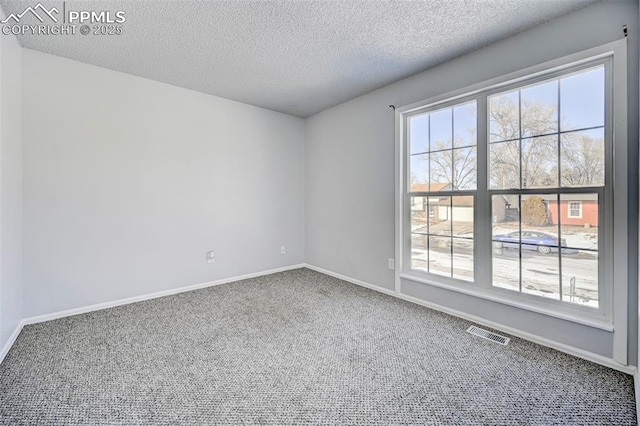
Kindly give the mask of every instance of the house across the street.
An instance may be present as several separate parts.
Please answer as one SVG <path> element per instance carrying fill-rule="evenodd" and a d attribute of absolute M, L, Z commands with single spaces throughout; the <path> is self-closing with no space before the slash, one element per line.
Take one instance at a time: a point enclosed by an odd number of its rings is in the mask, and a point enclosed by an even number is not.
<path fill-rule="evenodd" d="M 599 218 L 598 211 L 598 198 L 597 194 L 562 194 L 559 205 L 559 213 L 558 210 L 558 202 L 556 197 L 549 197 L 546 201 L 549 212 L 549 219 L 551 224 L 555 224 L 570 225 L 588 227 L 597 227 Z"/>

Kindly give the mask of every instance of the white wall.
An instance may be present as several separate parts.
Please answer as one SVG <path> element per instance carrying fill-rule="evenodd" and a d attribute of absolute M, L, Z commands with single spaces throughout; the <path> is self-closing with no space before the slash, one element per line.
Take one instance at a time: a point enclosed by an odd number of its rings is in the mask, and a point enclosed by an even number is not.
<path fill-rule="evenodd" d="M 4 346 L 22 318 L 22 295 L 21 271 L 22 193 L 22 182 L 21 107 L 21 49 L 13 36 L 1 36 L 0 41 L 0 351 Z"/>
<path fill-rule="evenodd" d="M 638 93 L 638 1 L 622 2 L 601 2 L 538 27 L 327 110 L 309 118 L 306 125 L 306 257 L 307 263 L 390 290 L 394 290 L 394 273 L 387 268 L 387 258 L 394 257 L 394 155 L 395 151 L 394 114 L 389 105 L 407 105 L 534 65 L 622 38 L 622 26 L 627 23 L 631 35 L 629 46 L 629 93 Z M 608 357 L 612 356 L 613 337 L 612 333 L 560 320 L 421 284 L 403 282 L 403 293 L 449 308 L 454 309 L 549 339 L 561 342 Z M 627 111 L 632 119 L 629 128 L 630 186 L 629 190 L 630 228 L 629 259 L 637 259 L 637 188 L 638 99 L 631 95 Z M 637 263 L 629 264 L 629 312 L 637 313 Z M 636 360 L 636 322 L 634 313 L 629 320 L 629 361 Z"/>
<path fill-rule="evenodd" d="M 251 106 L 25 49 L 23 53 L 24 233 L 24 269 L 25 317 L 33 316 L 297 264 L 304 262 L 304 120 Z M 204 253 L 210 249 L 216 252 L 216 263 L 207 264 Z M 287 255 L 280 255 L 280 246 L 286 246 Z"/>

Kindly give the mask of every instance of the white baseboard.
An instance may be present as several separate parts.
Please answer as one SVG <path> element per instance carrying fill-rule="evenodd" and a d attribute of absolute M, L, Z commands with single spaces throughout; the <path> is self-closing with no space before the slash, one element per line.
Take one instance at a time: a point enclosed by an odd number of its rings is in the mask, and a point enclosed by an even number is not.
<path fill-rule="evenodd" d="M 519 338 L 569 354 L 622 372 L 627 374 L 636 375 L 636 367 L 619 364 L 610 358 L 552 340 L 485 319 L 480 317 L 433 303 L 387 289 L 368 283 L 312 265 L 306 264 L 306 268 L 370 289 L 438 311 L 473 322 L 488 327 L 495 329 Z M 636 395 L 638 395 L 638 389 L 639 385 L 636 380 Z"/>
<path fill-rule="evenodd" d="M 15 342 L 21 331 L 24 325 L 24 319 L 17 324 L 15 329 L 5 344 L 0 351 L 0 363 L 2 362 Z"/>
<path fill-rule="evenodd" d="M 108 302 L 67 310 L 36 316 L 26 318 L 22 321 L 24 325 L 39 323 L 61 318 L 90 312 L 133 303 L 172 295 L 233 282 L 272 274 L 305 267 L 303 263 L 264 271 L 212 281 L 173 289 Z"/>
<path fill-rule="evenodd" d="M 304 267 L 326 275 L 327 275 L 361 286 L 370 289 L 389 295 L 393 296 L 397 296 L 396 292 L 393 290 L 386 289 L 360 280 L 331 271 L 309 264 L 305 264 Z"/>

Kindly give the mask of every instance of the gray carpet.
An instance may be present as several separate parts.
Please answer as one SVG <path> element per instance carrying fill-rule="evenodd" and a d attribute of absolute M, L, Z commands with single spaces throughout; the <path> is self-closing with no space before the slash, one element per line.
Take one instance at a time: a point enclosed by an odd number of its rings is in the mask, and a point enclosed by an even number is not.
<path fill-rule="evenodd" d="M 473 425 L 636 424 L 632 377 L 516 338 L 506 348 L 465 333 L 470 323 L 305 269 L 291 271 L 25 327 L 0 368 L 0 425 L 168 425 L 237 424 L 290 425 L 296 424 L 347 425 Z"/>

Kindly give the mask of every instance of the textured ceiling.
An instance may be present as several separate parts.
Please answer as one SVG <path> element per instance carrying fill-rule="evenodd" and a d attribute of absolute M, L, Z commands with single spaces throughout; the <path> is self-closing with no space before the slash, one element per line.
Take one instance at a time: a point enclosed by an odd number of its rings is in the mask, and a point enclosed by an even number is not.
<path fill-rule="evenodd" d="M 113 11 L 124 10 L 127 18 L 121 35 L 104 36 L 88 35 L 60 36 L 27 35 L 18 37 L 24 47 L 164 82 L 298 116 L 305 117 L 380 87 L 594 2 L 594 0 L 509 0 L 339 1 L 139 1 L 65 1 L 65 10 Z M 19 13 L 38 2 L 0 0 L 4 14 Z M 40 0 L 44 6 L 62 9 L 63 1 Z"/>

